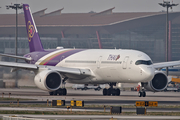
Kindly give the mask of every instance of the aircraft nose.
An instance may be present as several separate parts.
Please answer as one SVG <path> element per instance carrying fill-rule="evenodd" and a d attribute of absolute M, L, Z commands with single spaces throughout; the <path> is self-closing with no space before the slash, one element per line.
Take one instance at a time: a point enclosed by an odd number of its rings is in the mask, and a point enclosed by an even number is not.
<path fill-rule="evenodd" d="M 155 72 L 154 68 L 152 67 L 154 66 L 143 66 L 139 67 L 141 68 L 141 73 L 143 81 L 143 82 L 147 82 L 152 80 L 154 76 Z"/>

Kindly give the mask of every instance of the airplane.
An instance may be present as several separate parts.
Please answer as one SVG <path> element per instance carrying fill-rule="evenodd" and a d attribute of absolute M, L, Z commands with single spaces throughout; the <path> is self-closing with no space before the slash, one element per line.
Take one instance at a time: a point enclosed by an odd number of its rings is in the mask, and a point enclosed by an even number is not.
<path fill-rule="evenodd" d="M 67 95 L 67 89 L 61 85 L 65 82 L 68 82 L 76 84 L 109 84 L 110 87 L 108 89 L 104 88 L 103 91 L 103 95 L 107 95 L 120 96 L 120 88 L 112 88 L 118 83 L 137 83 L 141 82 L 142 88 L 138 93 L 139 97 L 145 97 L 146 95 L 144 88 L 151 91 L 156 92 L 162 91 L 167 87 L 168 81 L 167 77 L 162 71 L 158 71 L 157 69 L 171 66 L 180 65 L 180 61 L 165 62 L 157 63 L 153 63 L 150 57 L 146 54 L 140 51 L 135 50 L 121 49 L 66 49 L 59 47 L 56 49 L 45 50 L 42 45 L 32 14 L 30 8 L 28 4 L 23 4 L 23 8 L 24 12 L 26 27 L 28 37 L 30 53 L 23 56 L 19 56 L 4 54 L 0 54 L 2 56 L 25 60 L 26 63 L 4 62 L 0 60 L 0 66 L 12 67 L 14 71 L 20 69 L 24 69 L 34 71 L 35 75 L 34 81 L 37 87 L 43 90 L 48 91 L 50 95 Z"/>

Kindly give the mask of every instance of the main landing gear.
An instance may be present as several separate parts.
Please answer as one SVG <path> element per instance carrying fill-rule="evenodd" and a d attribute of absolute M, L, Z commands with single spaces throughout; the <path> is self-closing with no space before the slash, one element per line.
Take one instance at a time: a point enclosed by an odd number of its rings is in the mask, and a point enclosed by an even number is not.
<path fill-rule="evenodd" d="M 65 88 L 59 88 L 59 89 L 55 91 L 49 92 L 50 95 L 67 95 L 67 89 Z"/>
<path fill-rule="evenodd" d="M 112 95 L 115 96 L 119 96 L 120 94 L 120 89 L 118 88 L 114 89 L 116 88 L 113 88 L 113 84 L 115 87 L 116 83 L 110 83 L 109 86 L 110 84 L 110 88 L 108 89 L 104 88 L 103 91 L 103 95 L 108 95 L 108 96 Z"/>
<path fill-rule="evenodd" d="M 67 89 L 65 87 L 66 82 L 65 84 L 65 82 L 68 78 L 65 77 L 62 82 L 63 85 L 61 86 L 64 88 L 59 88 L 59 89 L 55 91 L 49 92 L 49 95 L 67 95 Z"/>

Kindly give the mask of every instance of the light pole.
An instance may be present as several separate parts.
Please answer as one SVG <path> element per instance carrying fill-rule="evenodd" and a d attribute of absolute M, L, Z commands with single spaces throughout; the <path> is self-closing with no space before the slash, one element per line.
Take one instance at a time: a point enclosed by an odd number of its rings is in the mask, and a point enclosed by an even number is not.
<path fill-rule="evenodd" d="M 172 3 L 171 5 L 170 1 L 163 1 L 163 3 L 159 3 L 159 5 L 163 6 L 161 7 L 166 7 L 167 11 L 166 16 L 166 61 L 168 61 L 168 55 L 169 57 L 168 52 L 168 48 L 169 50 L 168 45 L 168 26 L 169 28 L 168 21 L 168 10 L 170 6 L 171 10 L 173 6 L 177 6 L 179 4 L 174 4 Z M 166 67 L 166 73 L 168 76 L 168 67 Z"/>
<path fill-rule="evenodd" d="M 15 46 L 15 54 L 17 57 L 18 50 L 17 52 L 17 47 L 18 33 L 18 26 L 17 28 L 18 24 L 18 9 L 22 9 L 23 6 L 19 4 L 15 4 L 13 5 L 7 5 L 6 7 L 7 9 L 11 8 L 16 10 L 16 27 L 15 34 L 16 32 Z M 16 76 L 15 87 L 18 87 L 17 82 L 17 70 L 16 72 Z M 17 59 L 15 59 L 15 62 L 17 62 Z"/>

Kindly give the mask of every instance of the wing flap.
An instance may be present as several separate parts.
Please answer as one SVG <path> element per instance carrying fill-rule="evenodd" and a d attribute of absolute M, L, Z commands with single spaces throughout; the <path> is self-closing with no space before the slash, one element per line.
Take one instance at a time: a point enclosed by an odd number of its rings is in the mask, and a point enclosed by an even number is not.
<path fill-rule="evenodd" d="M 46 68 L 51 69 L 57 71 L 61 73 L 70 74 L 82 75 L 91 76 L 92 74 L 90 70 L 91 69 L 86 69 L 72 68 L 63 67 L 53 66 L 48 66 L 38 65 L 39 68 Z"/>

